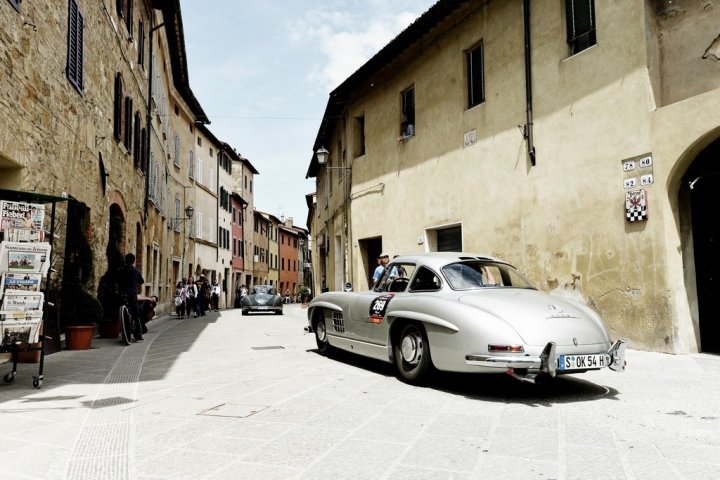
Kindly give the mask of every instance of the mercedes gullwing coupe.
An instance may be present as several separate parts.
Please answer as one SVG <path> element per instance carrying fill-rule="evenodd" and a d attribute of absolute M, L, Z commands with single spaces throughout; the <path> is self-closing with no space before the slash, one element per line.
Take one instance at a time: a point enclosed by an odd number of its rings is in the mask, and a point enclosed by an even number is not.
<path fill-rule="evenodd" d="M 319 353 L 324 354 L 335 348 L 395 364 L 399 377 L 409 383 L 420 383 L 431 369 L 451 372 L 506 373 L 520 380 L 534 383 L 547 378 L 607 368 L 620 372 L 625 370 L 625 340 L 612 341 L 601 317 L 586 305 L 537 290 L 512 266 L 502 260 L 476 254 L 443 252 L 416 254 L 396 257 L 385 269 L 381 278 L 369 292 L 325 292 L 309 303 L 307 332 L 314 333 Z"/>
<path fill-rule="evenodd" d="M 249 313 L 268 312 L 272 312 L 277 315 L 283 315 L 283 303 L 282 298 L 278 293 L 275 287 L 268 285 L 255 285 L 249 293 L 241 299 L 241 305 L 242 315 L 248 315 Z"/>

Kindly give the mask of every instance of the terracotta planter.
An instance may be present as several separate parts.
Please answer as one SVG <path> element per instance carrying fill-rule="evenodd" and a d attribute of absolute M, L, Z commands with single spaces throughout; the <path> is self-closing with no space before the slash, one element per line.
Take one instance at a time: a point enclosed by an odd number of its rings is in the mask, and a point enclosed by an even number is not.
<path fill-rule="evenodd" d="M 91 348 L 92 341 L 95 331 L 94 325 L 71 325 L 65 327 L 66 348 L 69 350 L 83 350 Z"/>
<path fill-rule="evenodd" d="M 114 319 L 110 320 L 105 320 L 98 323 L 99 330 L 99 334 L 100 338 L 108 338 L 112 339 L 118 337 L 120 333 L 120 323 L 119 319 Z"/>

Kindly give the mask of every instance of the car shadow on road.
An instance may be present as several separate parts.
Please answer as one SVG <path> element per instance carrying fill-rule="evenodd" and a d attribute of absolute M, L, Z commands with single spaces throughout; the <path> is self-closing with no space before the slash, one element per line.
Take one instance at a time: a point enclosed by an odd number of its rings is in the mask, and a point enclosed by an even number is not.
<path fill-rule="evenodd" d="M 420 387 L 441 391 L 475 400 L 506 403 L 514 403 L 532 406 L 550 406 L 554 404 L 582 402 L 604 399 L 617 399 L 618 391 L 614 388 L 598 384 L 570 375 L 548 379 L 540 383 L 534 384 L 520 381 L 505 374 L 471 374 L 433 371 Z M 391 364 L 339 350 L 333 349 L 326 356 L 330 359 L 387 377 L 396 377 L 396 370 Z M 317 349 L 307 351 L 318 354 Z"/>
<path fill-rule="evenodd" d="M 442 372 L 434 372 L 425 386 L 435 389 L 477 400 L 507 403 L 516 403 L 531 406 L 550 406 L 554 404 L 582 402 L 604 399 L 610 399 L 617 400 L 618 391 L 614 388 L 598 384 L 573 376 L 565 376 L 547 379 L 541 383 L 535 384 L 520 381 L 505 374 L 466 374 Z"/>

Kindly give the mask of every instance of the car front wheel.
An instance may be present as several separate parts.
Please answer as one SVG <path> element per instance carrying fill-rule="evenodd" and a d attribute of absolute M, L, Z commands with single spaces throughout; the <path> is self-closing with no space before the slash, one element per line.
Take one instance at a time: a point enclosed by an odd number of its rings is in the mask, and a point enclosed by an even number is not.
<path fill-rule="evenodd" d="M 327 333 L 325 323 L 322 319 L 315 322 L 313 330 L 314 330 L 318 353 L 324 355 L 328 353 L 329 347 L 329 343 L 327 339 Z"/>
<path fill-rule="evenodd" d="M 425 331 L 422 327 L 414 324 L 409 324 L 403 328 L 400 336 L 394 346 L 394 356 L 399 375 L 403 380 L 409 383 L 415 383 L 421 380 L 428 372 L 431 365 L 430 348 Z"/>

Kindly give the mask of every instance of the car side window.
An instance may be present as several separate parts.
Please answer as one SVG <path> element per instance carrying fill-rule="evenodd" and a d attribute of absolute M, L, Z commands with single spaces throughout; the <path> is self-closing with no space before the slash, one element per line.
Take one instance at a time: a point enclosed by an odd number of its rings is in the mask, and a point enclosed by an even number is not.
<path fill-rule="evenodd" d="M 410 263 L 397 263 L 393 262 L 387 266 L 379 282 L 375 287 L 374 291 L 404 292 L 415 270 L 415 265 Z"/>
<path fill-rule="evenodd" d="M 439 276 L 429 269 L 425 267 L 420 267 L 415 276 L 410 287 L 410 291 L 438 291 L 441 287 L 441 282 Z"/>

